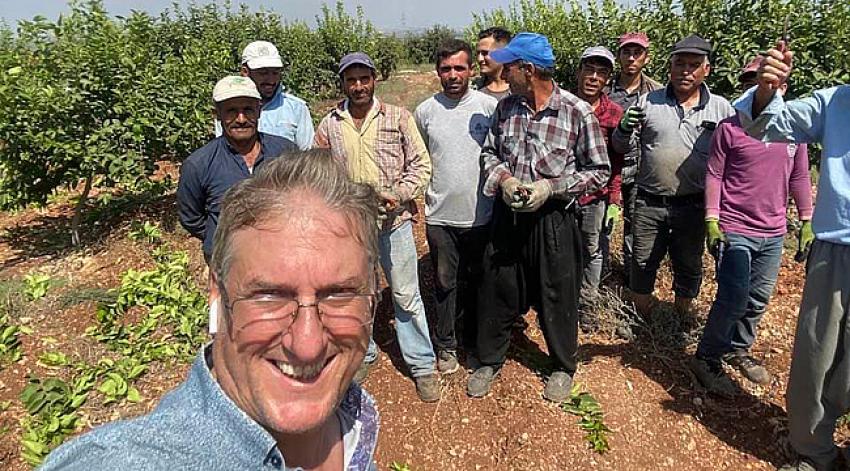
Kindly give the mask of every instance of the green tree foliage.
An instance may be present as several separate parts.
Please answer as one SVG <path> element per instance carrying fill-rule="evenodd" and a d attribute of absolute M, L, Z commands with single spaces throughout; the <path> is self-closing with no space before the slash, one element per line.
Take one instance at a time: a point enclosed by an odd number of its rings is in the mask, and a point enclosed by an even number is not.
<path fill-rule="evenodd" d="M 136 10 L 127 17 L 110 17 L 99 0 L 71 3 L 71 12 L 53 23 L 41 17 L 19 23 L 16 35 L 0 24 L 0 207 L 15 207 L 31 203 L 43 204 L 58 187 L 75 185 L 85 178 L 84 200 L 92 183 L 135 188 L 154 171 L 157 159 L 182 160 L 212 137 L 211 90 L 218 78 L 239 71 L 241 49 L 253 40 L 269 40 L 277 45 L 286 64 L 282 81 L 287 89 L 308 100 L 331 96 L 338 89 L 337 62 L 343 54 L 360 49 L 373 53 L 381 49 L 382 38 L 358 9 L 356 16 L 347 15 L 340 1 L 334 9 L 325 7 L 315 30 L 300 22 L 285 22 L 278 14 L 211 5 L 191 5 L 182 10 L 178 5 L 156 17 Z"/>
<path fill-rule="evenodd" d="M 575 75 L 581 51 L 588 46 L 602 44 L 616 51 L 618 36 L 627 31 L 644 31 L 650 36 L 652 57 L 646 70 L 664 82 L 668 73 L 669 51 L 674 43 L 689 34 L 699 34 L 714 44 L 713 69 L 707 83 L 715 92 L 730 98 L 737 95 L 737 77 L 741 68 L 759 52 L 771 47 L 783 35 L 784 18 L 788 15 L 791 47 L 795 52 L 795 71 L 791 85 L 791 94 L 803 95 L 814 89 L 850 82 L 850 51 L 846 47 L 850 39 L 850 2 L 839 0 L 642 0 L 631 6 L 623 6 L 613 0 L 584 4 L 577 1 L 522 0 L 506 10 L 498 9 L 477 15 L 466 34 L 471 40 L 480 29 L 500 24 L 514 31 L 534 31 L 548 36 L 555 50 L 557 80 L 569 88 L 575 86 Z"/>
<path fill-rule="evenodd" d="M 383 80 L 389 79 L 392 73 L 394 73 L 398 65 L 405 56 L 404 41 L 393 35 L 380 36 L 380 40 L 381 47 L 376 51 L 374 56 L 372 56 L 376 66 Z"/>
<path fill-rule="evenodd" d="M 413 64 L 434 63 L 436 52 L 440 45 L 447 40 L 456 38 L 458 35 L 455 31 L 448 27 L 443 25 L 436 25 L 419 34 L 409 34 L 403 39 L 407 54 L 406 58 L 408 62 Z"/>

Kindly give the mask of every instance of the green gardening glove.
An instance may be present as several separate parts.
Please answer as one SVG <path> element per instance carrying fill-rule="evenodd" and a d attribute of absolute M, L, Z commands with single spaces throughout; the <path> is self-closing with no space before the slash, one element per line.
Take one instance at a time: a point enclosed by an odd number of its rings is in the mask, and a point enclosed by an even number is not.
<path fill-rule="evenodd" d="M 630 106 L 624 113 L 619 125 L 621 131 L 627 134 L 631 134 L 635 127 L 645 120 L 645 114 L 642 108 L 637 106 Z"/>
<path fill-rule="evenodd" d="M 614 227 L 619 221 L 621 216 L 622 210 L 620 206 L 616 204 L 610 204 L 607 209 L 605 217 L 603 226 L 605 230 L 606 234 L 610 235 L 612 232 Z"/>
<path fill-rule="evenodd" d="M 811 245 L 815 239 L 815 237 L 810 219 L 803 222 L 798 235 L 798 252 L 806 252 L 810 249 Z"/>
<path fill-rule="evenodd" d="M 708 219 L 705 221 L 706 229 L 706 240 L 707 248 L 711 251 L 716 250 L 716 248 L 721 241 L 726 242 L 726 236 L 720 228 L 718 219 Z"/>

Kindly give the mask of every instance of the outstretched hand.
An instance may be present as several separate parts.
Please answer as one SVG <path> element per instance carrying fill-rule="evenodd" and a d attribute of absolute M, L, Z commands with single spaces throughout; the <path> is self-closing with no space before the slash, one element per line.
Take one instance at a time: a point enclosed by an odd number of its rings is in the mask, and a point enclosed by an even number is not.
<path fill-rule="evenodd" d="M 793 52 L 788 49 L 784 41 L 779 40 L 774 48 L 768 50 L 765 54 L 764 59 L 760 65 L 757 74 L 757 80 L 760 88 L 764 87 L 772 91 L 779 89 L 782 84 L 786 82 L 791 72 L 793 60 Z"/>
<path fill-rule="evenodd" d="M 775 47 L 767 51 L 757 71 L 757 80 L 758 86 L 755 94 L 751 112 L 753 118 L 757 117 L 774 97 L 775 93 L 780 89 L 787 80 L 791 73 L 793 58 L 793 52 L 788 49 L 786 43 L 780 39 Z"/>

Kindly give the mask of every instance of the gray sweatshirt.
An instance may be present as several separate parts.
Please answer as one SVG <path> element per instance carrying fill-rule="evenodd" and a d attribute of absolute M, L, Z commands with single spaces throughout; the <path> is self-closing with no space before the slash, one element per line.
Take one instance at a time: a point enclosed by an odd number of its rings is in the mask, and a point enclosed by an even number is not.
<path fill-rule="evenodd" d="M 431 156 L 432 164 L 432 176 L 425 193 L 426 213 L 426 224 L 466 228 L 487 224 L 491 217 L 493 200 L 482 193 L 483 179 L 481 169 L 481 148 L 490 127 L 492 115 L 498 102 L 494 97 L 470 89 L 460 100 L 453 100 L 439 93 L 422 102 L 415 110 L 414 117 Z"/>

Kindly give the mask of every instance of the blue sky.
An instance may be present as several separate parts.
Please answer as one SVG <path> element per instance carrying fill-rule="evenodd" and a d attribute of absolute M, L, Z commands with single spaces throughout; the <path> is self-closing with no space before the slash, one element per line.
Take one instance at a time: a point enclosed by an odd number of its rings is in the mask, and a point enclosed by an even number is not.
<path fill-rule="evenodd" d="M 511 0 L 344 0 L 348 12 L 353 13 L 357 4 L 362 6 L 368 19 L 377 27 L 383 29 L 399 29 L 427 27 L 436 24 L 443 24 L 461 29 L 471 23 L 473 11 L 478 13 L 509 5 Z M 19 19 L 30 19 L 36 15 L 40 15 L 55 21 L 59 14 L 68 11 L 67 3 L 63 0 L 24 1 L 20 0 L 0 0 L 0 16 L 8 25 L 14 26 Z M 233 0 L 234 4 L 244 3 L 254 10 L 262 8 L 280 13 L 287 19 L 297 19 L 307 21 L 312 24 L 316 15 L 321 11 L 322 0 Z M 147 0 L 143 1 L 113 0 L 104 0 L 105 7 L 108 12 L 115 15 L 127 14 L 131 9 L 142 9 L 152 13 L 158 13 L 172 5 L 173 0 Z M 213 3 L 209 0 L 195 0 L 200 4 Z M 184 0 L 175 2 L 184 5 L 191 3 Z M 330 0 L 329 4 L 334 5 L 336 0 Z"/>

